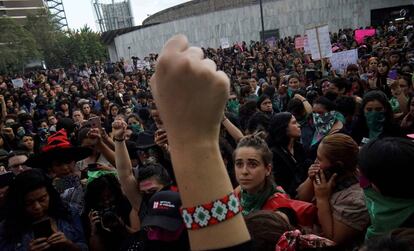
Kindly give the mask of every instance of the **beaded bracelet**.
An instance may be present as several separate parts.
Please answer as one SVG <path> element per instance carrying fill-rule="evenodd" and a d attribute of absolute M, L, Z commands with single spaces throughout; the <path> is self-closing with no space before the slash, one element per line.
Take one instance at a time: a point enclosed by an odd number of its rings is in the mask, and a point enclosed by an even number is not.
<path fill-rule="evenodd" d="M 119 138 L 113 137 L 113 140 L 116 142 L 122 142 L 126 139 L 123 137 L 124 138 Z"/>
<path fill-rule="evenodd" d="M 218 224 L 235 216 L 242 211 L 239 200 L 233 191 L 231 193 L 222 198 L 209 203 L 188 208 L 181 208 L 180 211 L 185 223 L 187 229 L 191 230 L 195 230 L 213 225 Z"/>

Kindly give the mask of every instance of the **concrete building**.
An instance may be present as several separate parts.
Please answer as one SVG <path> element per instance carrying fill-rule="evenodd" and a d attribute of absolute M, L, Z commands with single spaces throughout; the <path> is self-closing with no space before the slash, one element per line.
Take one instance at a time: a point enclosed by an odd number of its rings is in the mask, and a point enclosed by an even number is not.
<path fill-rule="evenodd" d="M 208 47 L 220 47 L 220 39 L 225 38 L 231 43 L 241 41 L 260 40 L 261 20 L 258 0 L 194 0 L 159 12 L 146 19 L 142 27 L 138 27 L 133 31 L 125 33 L 119 33 L 107 41 L 110 57 L 114 61 L 132 56 L 142 57 L 154 52 L 159 52 L 163 45 L 172 35 L 180 33 L 185 34 L 192 45 Z M 408 16 L 412 16 L 413 9 L 412 0 L 263 0 L 264 24 L 265 31 L 271 32 L 277 36 L 282 37 L 303 34 L 306 28 L 328 23 L 330 31 L 337 31 L 342 28 L 355 28 L 368 26 L 383 21 L 388 21 L 396 15 L 392 13 L 399 13 L 403 8 Z"/>
<path fill-rule="evenodd" d="M 35 15 L 40 12 L 39 11 L 48 9 L 47 8 L 47 6 L 43 0 L 4 0 L 0 1 L 0 17 L 5 16 L 14 19 L 19 23 L 23 23 L 27 16 L 31 14 Z"/>

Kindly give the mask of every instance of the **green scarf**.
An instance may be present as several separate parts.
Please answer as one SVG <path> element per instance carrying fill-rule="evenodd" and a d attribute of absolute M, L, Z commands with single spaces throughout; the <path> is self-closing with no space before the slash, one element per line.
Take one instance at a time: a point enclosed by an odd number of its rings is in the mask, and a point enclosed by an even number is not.
<path fill-rule="evenodd" d="M 87 182 L 88 184 L 92 182 L 94 180 L 98 178 L 107 174 L 111 174 L 115 176 L 117 176 L 117 172 L 115 171 L 99 170 L 97 171 L 88 171 L 87 173 L 88 177 Z"/>
<path fill-rule="evenodd" d="M 246 191 L 242 189 L 241 192 L 241 200 L 240 198 L 242 209 L 242 213 L 243 215 L 247 215 L 253 212 L 261 209 L 270 196 L 277 192 L 276 186 L 273 184 L 269 186 L 265 186 L 264 190 L 258 192 L 258 193 L 254 194 L 250 194 Z"/>
<path fill-rule="evenodd" d="M 365 114 L 367 126 L 369 130 L 369 138 L 370 140 L 378 138 L 378 137 L 383 131 L 383 127 L 385 120 L 385 112 L 371 111 L 369 112 L 365 112 Z"/>
<path fill-rule="evenodd" d="M 376 236 L 382 235 L 388 232 L 393 229 L 400 227 L 414 212 L 414 199 L 407 199 L 387 197 L 380 194 L 370 187 L 371 188 L 364 189 L 365 196 L 367 208 L 370 216 L 371 221 L 371 225 L 367 230 L 366 235 L 366 239 L 370 239 Z"/>

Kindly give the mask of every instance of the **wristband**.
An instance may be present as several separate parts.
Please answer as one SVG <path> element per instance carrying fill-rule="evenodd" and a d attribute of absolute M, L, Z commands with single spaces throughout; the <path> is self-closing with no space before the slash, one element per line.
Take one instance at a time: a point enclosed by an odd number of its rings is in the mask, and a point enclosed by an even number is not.
<path fill-rule="evenodd" d="M 119 139 L 119 138 L 114 137 L 113 140 L 116 142 L 122 142 L 126 139 L 124 137 Z"/>
<path fill-rule="evenodd" d="M 185 223 L 187 229 L 191 230 L 195 230 L 218 224 L 231 218 L 232 218 L 242 211 L 239 200 L 233 190 L 231 193 L 220 199 L 213 201 L 209 203 L 188 208 L 181 208 L 180 211 Z"/>

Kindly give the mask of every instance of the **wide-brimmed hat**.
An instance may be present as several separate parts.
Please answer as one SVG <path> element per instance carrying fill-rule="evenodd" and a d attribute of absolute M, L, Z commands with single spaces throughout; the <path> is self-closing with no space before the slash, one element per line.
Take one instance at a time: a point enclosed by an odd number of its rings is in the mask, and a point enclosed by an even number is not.
<path fill-rule="evenodd" d="M 139 150 L 143 150 L 156 146 L 156 144 L 154 140 L 154 133 L 149 131 L 145 131 L 138 133 L 136 141 L 137 145 L 137 147 Z"/>
<path fill-rule="evenodd" d="M 40 153 L 33 156 L 28 159 L 24 164 L 28 166 L 34 168 L 41 168 L 43 169 L 51 167 L 53 161 L 58 160 L 63 162 L 68 161 L 78 161 L 84 159 L 92 154 L 92 149 L 84 147 L 77 147 L 73 146 L 68 139 L 66 131 L 62 129 L 47 138 L 47 144 L 42 148 Z"/>

